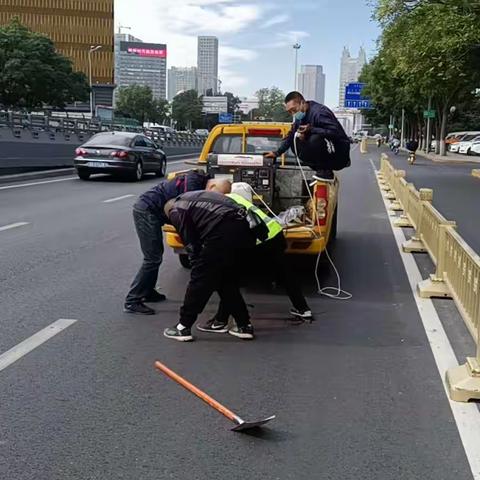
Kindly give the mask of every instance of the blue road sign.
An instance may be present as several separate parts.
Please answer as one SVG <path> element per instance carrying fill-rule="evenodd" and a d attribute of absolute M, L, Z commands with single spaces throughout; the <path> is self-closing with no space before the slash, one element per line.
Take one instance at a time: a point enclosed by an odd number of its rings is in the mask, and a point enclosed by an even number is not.
<path fill-rule="evenodd" d="M 231 113 L 219 113 L 219 123 L 233 123 L 233 114 Z"/>
<path fill-rule="evenodd" d="M 345 101 L 344 106 L 345 108 L 366 109 L 370 109 L 372 108 L 370 99 L 362 95 L 362 91 L 365 85 L 364 83 L 355 82 L 347 84 L 345 88 Z"/>

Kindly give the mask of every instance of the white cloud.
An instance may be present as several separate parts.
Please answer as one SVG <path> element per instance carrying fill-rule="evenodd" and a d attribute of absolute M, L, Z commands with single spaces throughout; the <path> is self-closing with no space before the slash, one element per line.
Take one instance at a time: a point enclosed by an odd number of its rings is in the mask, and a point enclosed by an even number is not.
<path fill-rule="evenodd" d="M 263 48 L 276 48 L 285 47 L 293 44 L 297 42 L 301 42 L 301 40 L 310 36 L 309 32 L 301 31 L 286 31 L 288 32 L 277 33 L 275 36 L 273 41 L 262 45 Z"/>
<path fill-rule="evenodd" d="M 267 28 L 287 22 L 289 20 L 289 16 L 286 14 L 280 14 L 272 17 L 264 23 L 263 22 L 262 28 Z"/>

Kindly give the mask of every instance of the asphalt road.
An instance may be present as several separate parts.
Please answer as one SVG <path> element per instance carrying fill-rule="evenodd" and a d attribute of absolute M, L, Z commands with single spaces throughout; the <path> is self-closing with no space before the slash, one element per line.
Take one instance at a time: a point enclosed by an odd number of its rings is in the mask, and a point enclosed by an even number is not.
<path fill-rule="evenodd" d="M 407 154 L 402 152 L 397 157 L 387 149 L 378 150 L 374 147 L 369 145 L 369 156 L 374 157 L 378 167 L 380 152 L 387 152 L 395 168 L 405 170 L 407 175 L 407 181 L 414 183 L 417 189 L 422 188 L 433 188 L 434 199 L 433 204 L 447 219 L 456 221 L 459 232 L 475 251 L 480 252 L 480 227 L 479 216 L 480 194 L 480 179 L 471 175 L 472 169 L 478 168 L 478 164 L 470 163 L 459 163 L 454 160 L 450 163 L 436 163 L 418 155 L 414 165 L 409 165 L 407 161 Z"/>
<path fill-rule="evenodd" d="M 152 179 L 136 184 L 98 178 L 88 183 L 73 179 L 16 188 L 0 187 L 0 354 L 61 318 L 78 321 L 0 372 L 0 478 L 15 480 L 60 480 L 259 479 L 472 480 L 472 475 L 391 230 L 370 163 L 356 151 L 351 168 L 342 174 L 338 238 L 333 254 L 345 288 L 354 294 L 352 301 L 332 301 L 315 295 L 312 262 L 292 261 L 292 272 L 301 275 L 317 320 L 313 325 L 292 326 L 287 320 L 288 300 L 263 284 L 247 291 L 258 339 L 245 343 L 230 336 L 198 334 L 196 343 L 181 344 L 162 338 L 163 327 L 175 324 L 188 276 L 168 250 L 158 283 L 168 298 L 154 318 L 133 318 L 122 313 L 122 300 L 141 259 L 131 219 L 132 196 L 110 202 L 103 201 L 138 194 L 156 181 Z M 269 427 L 249 435 L 230 433 L 228 421 L 152 368 L 157 358 L 245 417 L 254 419 L 276 413 L 277 418 Z M 334 280 L 325 264 L 320 275 L 327 285 Z M 26 225 L 2 231 L 1 227 L 22 222 Z M 206 317 L 215 310 L 216 300 L 211 300 Z"/>

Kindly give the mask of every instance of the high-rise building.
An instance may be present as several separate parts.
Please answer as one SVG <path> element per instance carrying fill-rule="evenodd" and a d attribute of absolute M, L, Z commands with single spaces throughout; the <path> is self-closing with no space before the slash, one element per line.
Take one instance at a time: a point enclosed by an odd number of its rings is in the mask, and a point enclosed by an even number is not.
<path fill-rule="evenodd" d="M 321 65 L 302 65 L 298 77 L 298 89 L 307 100 L 312 100 L 323 104 L 325 101 L 325 84 L 326 78 Z"/>
<path fill-rule="evenodd" d="M 197 77 L 197 67 L 171 67 L 168 71 L 168 100 L 171 101 L 180 91 L 197 90 L 198 92 Z"/>
<path fill-rule="evenodd" d="M 167 64 L 167 46 L 164 44 L 144 43 L 139 39 L 127 34 L 115 34 L 115 81 L 118 88 L 126 86 L 135 85 L 149 86 L 155 98 L 166 99 Z"/>
<path fill-rule="evenodd" d="M 83 72 L 89 77 L 89 51 L 91 46 L 102 46 L 100 49 L 91 54 L 92 66 L 92 84 L 109 84 L 113 87 L 114 73 L 113 43 L 114 31 L 114 0 L 84 0 L 80 1 L 64 0 L 0 0 L 0 25 L 5 25 L 14 17 L 18 17 L 20 22 L 32 30 L 46 35 L 53 41 L 58 51 L 73 61 L 74 69 Z"/>
<path fill-rule="evenodd" d="M 339 107 L 345 107 L 345 88 L 348 83 L 357 82 L 364 66 L 367 62 L 366 54 L 364 48 L 360 48 L 359 54 L 357 58 L 351 57 L 349 50 L 345 47 L 342 54 L 340 74 L 339 99 Z"/>
<path fill-rule="evenodd" d="M 213 36 L 199 36 L 198 39 L 197 62 L 198 76 L 198 91 L 200 95 L 205 95 L 210 89 L 215 96 L 218 92 L 218 85 L 219 81 L 218 76 L 218 46 L 219 48 L 218 38 Z"/>

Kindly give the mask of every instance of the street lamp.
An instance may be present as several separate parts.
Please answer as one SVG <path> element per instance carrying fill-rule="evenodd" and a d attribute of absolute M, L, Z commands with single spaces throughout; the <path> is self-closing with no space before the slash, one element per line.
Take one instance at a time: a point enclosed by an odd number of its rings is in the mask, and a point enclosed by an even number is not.
<path fill-rule="evenodd" d="M 90 46 L 88 53 L 89 70 L 89 74 L 90 96 L 90 109 L 91 117 L 93 120 L 93 99 L 92 82 L 93 84 L 92 77 L 92 64 L 91 55 L 102 48 L 102 45 L 98 45 L 96 46 Z"/>
<path fill-rule="evenodd" d="M 301 46 L 298 42 L 293 45 L 293 49 L 295 50 L 295 71 L 294 88 L 295 92 L 297 89 L 297 80 L 298 62 L 298 51 L 301 47 Z"/>

